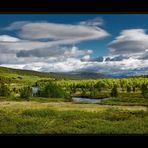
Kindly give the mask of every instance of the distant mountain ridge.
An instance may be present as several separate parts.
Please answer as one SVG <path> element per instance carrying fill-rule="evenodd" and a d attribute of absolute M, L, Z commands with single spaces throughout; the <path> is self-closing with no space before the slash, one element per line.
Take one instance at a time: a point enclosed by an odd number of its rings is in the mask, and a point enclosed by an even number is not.
<path fill-rule="evenodd" d="M 51 72 L 50 75 L 54 75 L 54 76 L 66 78 L 73 79 L 95 79 L 102 78 L 106 78 L 109 76 L 100 73 L 88 72 L 59 72 L 57 73 Z"/>

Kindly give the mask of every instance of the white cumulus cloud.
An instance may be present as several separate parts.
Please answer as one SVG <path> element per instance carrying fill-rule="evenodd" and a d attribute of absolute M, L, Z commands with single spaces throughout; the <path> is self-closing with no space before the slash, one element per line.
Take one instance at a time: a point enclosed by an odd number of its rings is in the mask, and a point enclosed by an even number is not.
<path fill-rule="evenodd" d="M 108 48 L 110 49 L 110 54 L 113 55 L 121 55 L 119 54 L 125 55 L 129 55 L 129 54 L 133 55 L 138 53 L 142 53 L 146 51 L 148 48 L 148 34 L 146 34 L 146 30 L 144 29 L 129 29 L 127 30 L 123 30 L 118 37 L 114 38 L 116 39 L 112 41 L 112 42 L 108 44 Z"/>
<path fill-rule="evenodd" d="M 15 22 L 11 24 L 4 29 L 9 30 L 13 30 L 19 29 L 19 35 L 21 38 L 28 39 L 46 39 L 55 40 L 53 41 L 61 40 L 65 42 L 65 44 L 70 43 L 75 43 L 87 40 L 92 40 L 102 38 L 110 35 L 109 34 L 109 33 L 99 27 L 93 25 L 79 24 L 62 24 L 46 22 L 27 22 L 22 21 L 18 22 Z M 92 23 L 94 23 L 93 20 Z"/>

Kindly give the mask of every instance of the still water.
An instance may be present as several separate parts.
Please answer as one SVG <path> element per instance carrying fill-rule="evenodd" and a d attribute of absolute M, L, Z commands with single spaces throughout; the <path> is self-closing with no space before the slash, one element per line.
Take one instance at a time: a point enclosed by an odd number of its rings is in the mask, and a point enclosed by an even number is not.
<path fill-rule="evenodd" d="M 97 103 L 101 102 L 101 101 L 109 99 L 110 98 L 97 99 L 90 98 L 78 97 L 74 97 L 72 98 L 74 102 L 84 102 Z"/>

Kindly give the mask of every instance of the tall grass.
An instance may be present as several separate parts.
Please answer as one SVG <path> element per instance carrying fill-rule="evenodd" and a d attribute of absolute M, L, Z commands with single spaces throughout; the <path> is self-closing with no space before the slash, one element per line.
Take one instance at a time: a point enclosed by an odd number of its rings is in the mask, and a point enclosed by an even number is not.
<path fill-rule="evenodd" d="M 113 109 L 109 108 L 106 110 L 97 112 L 75 111 L 77 110 L 69 111 L 61 111 L 54 109 L 49 108 L 27 109 L 23 109 L 18 112 L 17 110 L 13 109 L 10 112 L 8 109 L 4 108 L 0 110 L 0 133 L 3 134 L 59 134 L 147 134 L 148 132 L 148 112 L 146 111 L 130 111 L 118 109 Z"/>

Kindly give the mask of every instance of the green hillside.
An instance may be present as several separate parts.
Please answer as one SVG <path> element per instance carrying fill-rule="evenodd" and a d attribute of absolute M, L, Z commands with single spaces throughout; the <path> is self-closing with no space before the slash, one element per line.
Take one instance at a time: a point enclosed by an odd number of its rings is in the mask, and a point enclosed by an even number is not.
<path fill-rule="evenodd" d="M 38 72 L 35 71 L 25 70 L 12 69 L 10 68 L 0 67 L 0 80 L 4 80 L 2 81 L 8 84 L 19 86 L 20 84 L 20 86 L 25 85 L 32 85 L 39 80 L 44 79 L 54 79 L 48 75 L 50 74 Z"/>
<path fill-rule="evenodd" d="M 30 76 L 30 75 L 32 76 L 45 77 L 43 78 L 47 77 L 45 78 L 49 77 L 49 74 L 47 73 L 40 72 L 28 70 L 13 69 L 12 68 L 0 67 L 0 76 L 10 77 L 14 75 L 14 76 L 19 75 L 26 76 Z"/>

